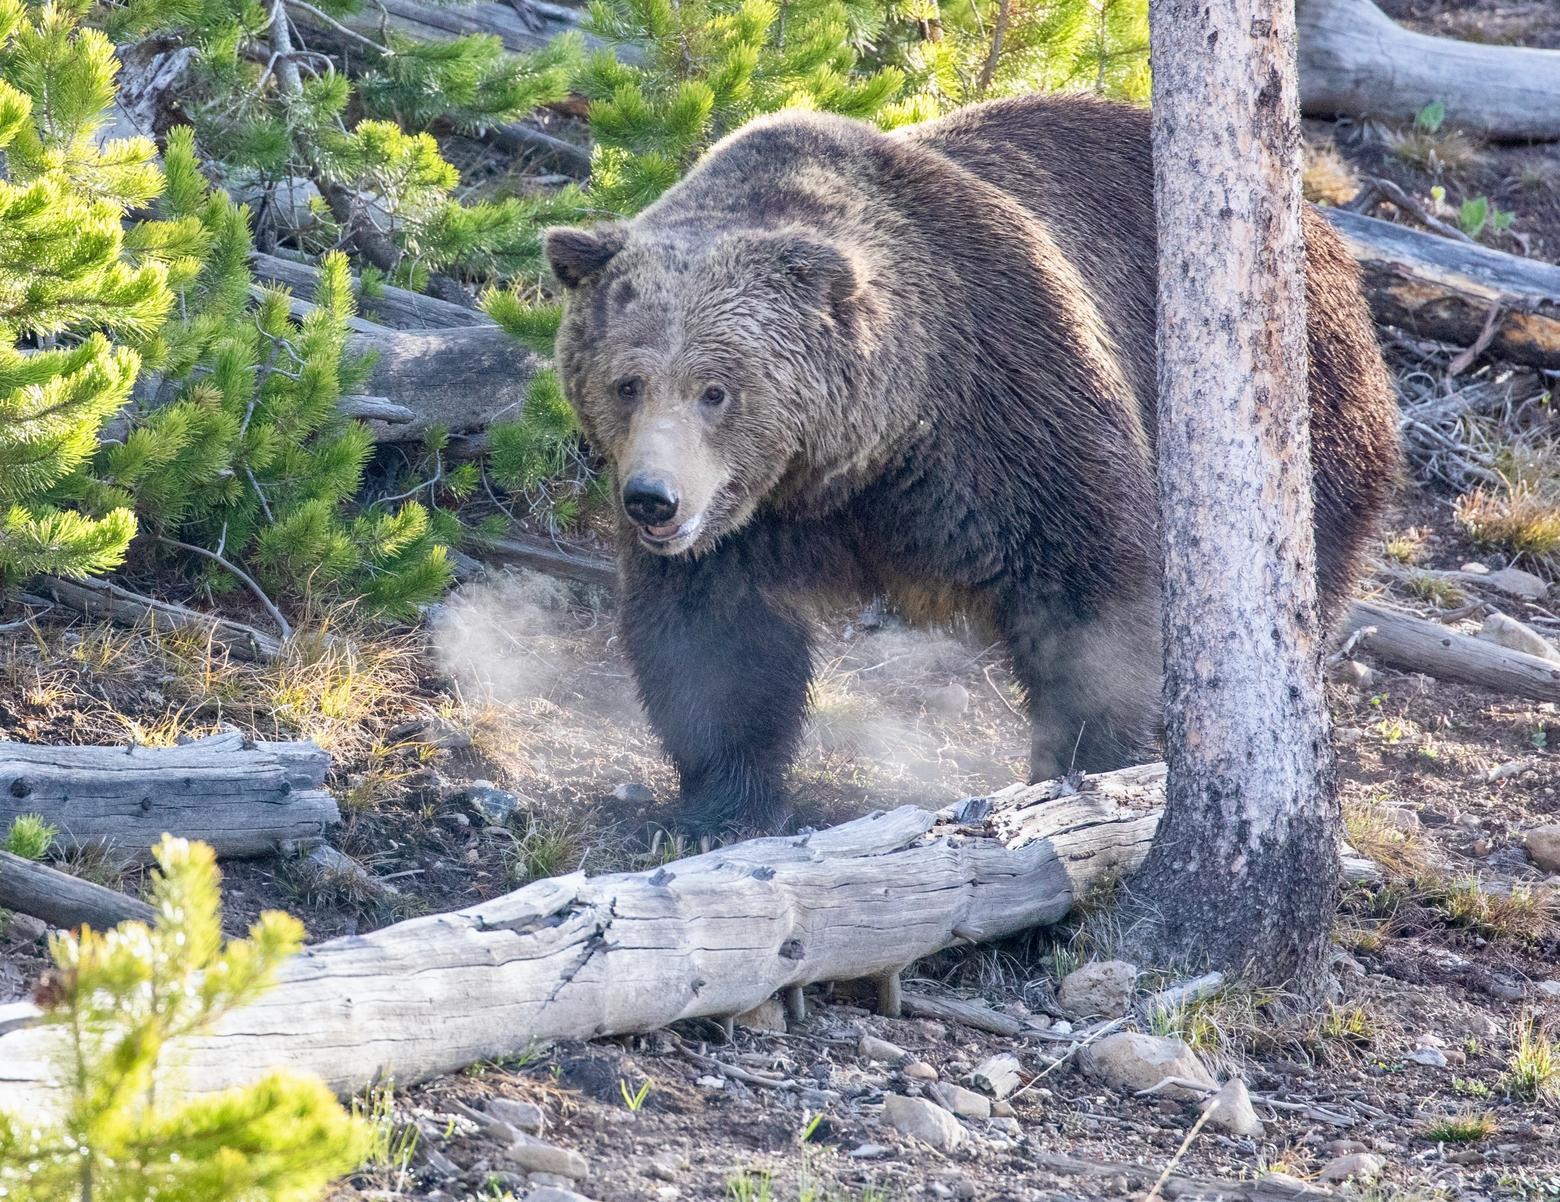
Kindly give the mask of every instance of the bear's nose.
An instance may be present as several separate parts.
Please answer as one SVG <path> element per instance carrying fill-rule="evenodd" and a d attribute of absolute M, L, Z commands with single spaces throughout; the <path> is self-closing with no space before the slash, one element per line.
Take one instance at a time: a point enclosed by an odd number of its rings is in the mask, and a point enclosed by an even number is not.
<path fill-rule="evenodd" d="M 675 515 L 680 501 L 677 493 L 670 483 L 660 478 L 643 475 L 634 475 L 627 480 L 623 489 L 623 502 L 625 510 L 632 520 L 642 525 L 655 526 L 667 524 Z"/>

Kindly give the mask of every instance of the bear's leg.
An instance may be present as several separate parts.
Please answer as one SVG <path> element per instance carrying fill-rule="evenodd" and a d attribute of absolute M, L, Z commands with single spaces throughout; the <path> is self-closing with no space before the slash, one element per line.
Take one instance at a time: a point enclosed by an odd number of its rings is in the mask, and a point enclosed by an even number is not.
<path fill-rule="evenodd" d="M 767 833 L 777 830 L 787 816 L 784 777 L 801 735 L 812 668 L 809 627 L 802 614 L 764 596 L 735 557 L 717 550 L 694 562 L 661 560 L 626 564 L 621 623 L 627 651 L 649 721 L 678 770 L 681 782 L 681 821 L 689 831 L 702 834 L 731 829 Z"/>
<path fill-rule="evenodd" d="M 1015 675 L 1027 693 L 1032 727 L 1030 778 L 1031 783 L 1075 772 L 1104 772 L 1147 760 L 1159 725 L 1161 672 L 1157 614 L 1143 607 L 1134 621 L 1121 618 L 1088 622 L 1057 620 L 1021 624 L 1007 634 Z"/>

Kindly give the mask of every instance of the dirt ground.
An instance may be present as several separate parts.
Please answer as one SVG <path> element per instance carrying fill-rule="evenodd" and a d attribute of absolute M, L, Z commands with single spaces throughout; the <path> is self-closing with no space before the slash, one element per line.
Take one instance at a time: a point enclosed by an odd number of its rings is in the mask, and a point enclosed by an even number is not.
<path fill-rule="evenodd" d="M 336 1190 L 335 1200 L 512 1198 L 626 1200 L 877 1202 L 924 1198 L 1023 1199 L 1142 1197 L 1179 1152 L 1167 1197 L 1302 1197 L 1325 1190 L 1374 1199 L 1560 1199 L 1560 1053 L 1544 1040 L 1560 1030 L 1560 877 L 1546 877 L 1524 851 L 1523 832 L 1560 819 L 1556 709 L 1389 670 L 1361 655 L 1371 674 L 1329 684 L 1350 840 L 1384 869 L 1384 882 L 1350 889 L 1337 922 L 1337 998 L 1323 1014 L 1288 1018 L 1280 1000 L 1234 989 L 1155 1020 L 1155 1031 L 1185 1037 L 1219 1072 L 1240 1075 L 1260 1101 L 1261 1137 L 1196 1130 L 1195 1104 L 1120 1095 L 1045 1053 L 1065 1044 L 1054 989 L 1068 970 L 1114 951 L 1105 910 L 1023 940 L 941 955 L 911 968 L 906 982 L 977 998 L 1030 1027 L 1017 1039 L 950 1022 L 877 1017 L 870 996 L 848 982 L 808 990 L 808 1018 L 780 1030 L 695 1023 L 649 1036 L 545 1047 L 377 1099 L 385 1142 L 374 1164 Z M 414 633 L 363 630 L 346 614 L 320 614 L 280 663 L 245 666 L 192 639 L 91 625 L 56 611 L 0 641 L 0 740 L 163 743 L 230 724 L 264 737 L 313 737 L 329 750 L 344 820 L 331 841 L 367 869 L 362 878 L 279 858 L 225 865 L 226 924 L 236 933 L 268 906 L 296 912 L 314 940 L 363 931 L 418 913 L 454 909 L 552 874 L 648 867 L 689 850 L 667 833 L 675 780 L 644 723 L 614 637 L 609 597 L 537 575 L 495 574 L 466 583 Z M 794 777 L 798 825 L 822 825 L 901 802 L 936 807 L 1022 780 L 1028 738 L 1018 695 L 998 651 L 960 631 L 922 632 L 870 607 L 825 614 L 813 715 Z M 1388 177 L 1421 198 L 1441 184 L 1451 203 L 1482 194 L 1514 214 L 1509 229 L 1484 236 L 1501 248 L 1560 260 L 1560 149 L 1459 144 L 1450 132 L 1404 144 L 1405 133 L 1353 122 L 1307 122 L 1308 143 L 1335 147 L 1344 174 Z M 1481 600 L 1560 639 L 1560 595 L 1531 601 L 1439 582 L 1434 571 L 1513 562 L 1471 542 L 1455 520 L 1452 492 L 1406 483 L 1366 589 L 1472 631 Z M 900 1135 L 880 1117 L 886 1094 L 924 1094 L 931 1077 L 962 1084 L 982 1058 L 1017 1053 L 1024 1083 L 997 1118 L 965 1120 L 963 1144 L 945 1153 Z M 1390 15 L 1432 33 L 1560 47 L 1560 8 L 1550 1 L 1383 0 Z M 525 1171 L 477 1118 L 497 1098 L 535 1104 L 548 1142 L 584 1156 L 584 1178 Z M 25 995 L 45 962 L 39 929 L 15 918 L 0 921 L 0 1002 Z M 1481 364 L 1464 383 L 1543 393 L 1554 379 Z M 105 855 L 74 854 L 68 869 L 135 892 L 143 882 Z M 1382 1158 L 1375 1181 L 1321 1182 L 1323 1166 L 1356 1151 Z M 1398 372 L 1435 370 L 1435 351 L 1390 343 Z M 862 1055 L 863 1033 L 895 1043 L 910 1060 L 898 1065 Z"/>

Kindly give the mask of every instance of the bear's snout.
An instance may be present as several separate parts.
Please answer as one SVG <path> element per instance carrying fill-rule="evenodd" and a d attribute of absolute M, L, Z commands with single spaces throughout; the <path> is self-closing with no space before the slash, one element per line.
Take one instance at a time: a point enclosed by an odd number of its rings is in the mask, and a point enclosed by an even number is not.
<path fill-rule="evenodd" d="M 625 482 L 622 494 L 624 509 L 631 519 L 642 526 L 651 528 L 669 525 L 675 517 L 679 506 L 678 492 L 672 483 L 662 478 L 643 474 L 635 474 Z"/>

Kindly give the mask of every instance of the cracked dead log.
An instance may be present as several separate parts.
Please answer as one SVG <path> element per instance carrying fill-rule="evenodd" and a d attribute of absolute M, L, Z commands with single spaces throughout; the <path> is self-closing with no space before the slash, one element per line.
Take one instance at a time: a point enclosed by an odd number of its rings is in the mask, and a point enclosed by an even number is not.
<path fill-rule="evenodd" d="M 280 654 L 280 642 L 275 636 L 241 623 L 191 609 L 181 605 L 136 594 L 104 579 L 69 580 L 57 577 L 39 577 L 29 583 L 28 590 L 60 605 L 91 617 L 102 618 L 127 627 L 195 631 L 237 658 L 245 660 L 269 660 Z"/>
<path fill-rule="evenodd" d="M 1560 662 L 1513 650 L 1376 602 L 1357 602 L 1351 609 L 1343 630 L 1345 635 L 1369 628 L 1356 645 L 1382 662 L 1400 670 L 1420 672 L 1438 679 L 1453 681 L 1535 701 L 1560 702 Z"/>
<path fill-rule="evenodd" d="M 278 985 L 254 1004 L 226 1015 L 208 1036 L 182 1041 L 174 1059 L 186 1069 L 173 1088 L 205 1092 L 247 1082 L 277 1068 L 314 1072 L 344 1095 L 391 1076 L 402 1086 L 548 1041 L 654 1030 L 685 1018 L 734 1016 L 795 985 L 846 978 L 875 978 L 964 939 L 970 930 L 989 940 L 1060 920 L 1091 889 L 1131 872 L 1148 852 L 1165 786 L 1162 763 L 1082 779 L 1012 787 L 935 813 L 908 805 L 807 835 L 756 839 L 666 864 L 650 872 L 555 877 L 453 913 L 423 917 L 310 947 L 282 968 Z M 26 1027 L 0 1036 L 0 1109 L 31 1111 L 50 1104 L 58 1032 Z"/>
<path fill-rule="evenodd" d="M 1537 367 L 1560 368 L 1560 266 L 1430 234 L 1342 209 L 1324 210 L 1362 269 L 1367 298 L 1377 320 L 1416 335 L 1467 348 L 1485 339 L 1490 356 Z M 1493 328 L 1485 334 L 1493 314 Z"/>
<path fill-rule="evenodd" d="M 36 745 L 0 741 L 0 831 L 20 814 L 39 814 L 59 831 L 55 842 L 64 847 L 105 846 L 127 861 L 148 861 L 148 848 L 166 833 L 207 842 L 224 858 L 270 855 L 283 846 L 316 842 L 341 818 L 334 798 L 322 787 L 329 757 L 310 742 L 250 742 L 234 731 L 168 748 Z"/>
<path fill-rule="evenodd" d="M 1313 116 L 1353 116 L 1408 123 L 1427 105 L 1437 101 L 1445 105 L 1448 125 L 1495 140 L 1542 140 L 1560 137 L 1560 50 L 1474 43 L 1417 33 L 1398 25 L 1369 0 L 1300 0 L 1297 9 L 1300 86 L 1303 112 Z"/>
<path fill-rule="evenodd" d="M 127 895 L 4 851 L 0 851 L 0 908 L 35 917 L 55 927 L 71 928 L 86 924 L 103 931 L 127 920 L 152 921 L 155 913 L 150 905 Z"/>
<path fill-rule="evenodd" d="M 390 285 L 382 285 L 370 298 L 360 299 L 359 306 L 365 319 L 383 328 L 422 330 L 493 325 L 492 320 L 480 310 L 452 303 Z M 300 300 L 313 301 L 320 271 L 315 266 L 279 256 L 256 252 L 251 259 L 255 276 L 265 282 L 287 286 Z"/>

